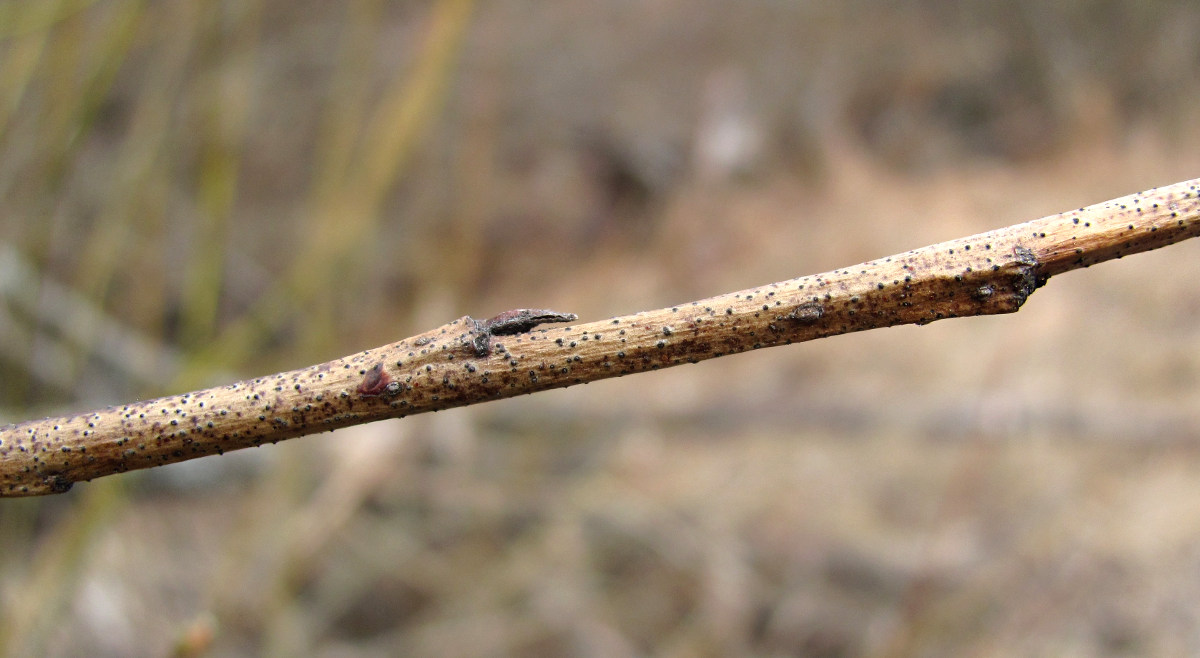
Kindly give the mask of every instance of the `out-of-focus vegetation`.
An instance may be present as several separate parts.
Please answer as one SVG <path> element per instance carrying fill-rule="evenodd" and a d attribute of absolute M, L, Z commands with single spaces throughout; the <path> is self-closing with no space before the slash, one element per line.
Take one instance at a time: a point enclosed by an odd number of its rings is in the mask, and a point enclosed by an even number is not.
<path fill-rule="evenodd" d="M 14 0 L 0 4 L 0 405 L 7 420 L 110 404 L 305 365 L 397 339 L 461 315 L 543 305 L 596 319 L 824 270 L 1199 175 L 1200 6 L 1182 0 L 1037 2 L 511 2 Z M 1200 441 L 1200 245 L 1185 244 L 1057 279 L 1018 314 L 847 336 L 526 398 L 364 427 L 76 487 L 68 496 L 0 503 L 0 653 L 35 655 L 631 655 L 1187 654 L 1199 651 Z"/>

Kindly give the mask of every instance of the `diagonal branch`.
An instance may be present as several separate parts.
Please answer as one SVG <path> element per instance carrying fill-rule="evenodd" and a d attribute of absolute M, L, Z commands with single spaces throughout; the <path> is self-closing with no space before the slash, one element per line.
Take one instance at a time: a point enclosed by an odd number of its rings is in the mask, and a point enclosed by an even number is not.
<path fill-rule="evenodd" d="M 575 315 L 537 309 L 516 309 L 482 321 L 465 316 L 420 335 L 323 364 L 214 388 L 70 416 L 30 421 L 0 429 L 0 496 L 26 496 L 65 492 L 75 482 L 126 471 L 157 466 L 357 424 L 508 397 L 849 332 L 956 317 L 1015 312 L 1035 289 L 1059 273 L 1165 246 L 1200 234 L 1200 178 L 1048 217 L 821 274 L 807 276 L 663 309 L 544 330 L 539 325 L 572 322 Z"/>

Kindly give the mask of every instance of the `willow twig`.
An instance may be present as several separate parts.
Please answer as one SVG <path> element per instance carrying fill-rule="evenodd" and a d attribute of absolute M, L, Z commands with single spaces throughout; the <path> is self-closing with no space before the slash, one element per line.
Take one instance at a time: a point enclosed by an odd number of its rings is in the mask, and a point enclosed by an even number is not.
<path fill-rule="evenodd" d="M 327 363 L 224 386 L 70 416 L 37 420 L 0 428 L 0 496 L 24 496 L 65 492 L 77 481 L 166 464 L 361 423 L 466 405 L 708 359 L 740 352 L 881 327 L 927 323 L 946 318 L 1015 312 L 1050 276 L 1130 254 L 1162 247 L 1200 234 L 1200 178 L 862 264 L 671 307 L 605 320 L 544 329 L 540 325 L 575 321 L 574 314 L 520 308 L 483 321 L 466 316 L 419 335 Z"/>

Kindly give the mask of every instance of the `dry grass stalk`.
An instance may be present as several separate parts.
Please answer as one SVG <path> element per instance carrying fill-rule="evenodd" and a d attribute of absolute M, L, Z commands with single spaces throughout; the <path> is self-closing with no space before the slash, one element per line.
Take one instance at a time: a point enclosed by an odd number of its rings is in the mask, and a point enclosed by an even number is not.
<path fill-rule="evenodd" d="M 1200 178 L 1087 207 L 849 267 L 653 311 L 550 329 L 536 329 L 540 324 L 574 321 L 575 315 L 520 308 L 481 322 L 466 316 L 419 335 L 327 363 L 224 386 L 70 416 L 37 420 L 0 428 L 0 496 L 64 493 L 77 481 L 166 464 L 356 424 L 482 402 L 769 347 L 869 329 L 950 318 L 1017 311 L 1029 295 L 1053 275 L 1130 254 L 1162 247 L 1200 234 Z"/>

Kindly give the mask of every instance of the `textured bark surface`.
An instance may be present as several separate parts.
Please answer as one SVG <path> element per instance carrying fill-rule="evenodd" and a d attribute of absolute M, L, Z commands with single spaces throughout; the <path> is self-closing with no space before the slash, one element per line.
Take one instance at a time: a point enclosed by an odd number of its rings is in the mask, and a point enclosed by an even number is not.
<path fill-rule="evenodd" d="M 924 324 L 946 318 L 1013 312 L 1052 275 L 1168 245 L 1200 234 L 1200 180 L 1191 180 L 1083 208 L 853 266 L 661 309 L 587 323 L 541 328 L 544 324 L 573 322 L 575 315 L 538 309 L 516 309 L 486 320 L 463 317 L 419 335 L 327 363 L 219 387 L 70 416 L 31 421 L 0 428 L 0 496 L 26 496 L 65 492 L 75 483 L 115 473 L 161 465 L 366 422 L 465 405 L 828 336 L 902 324 Z"/>

